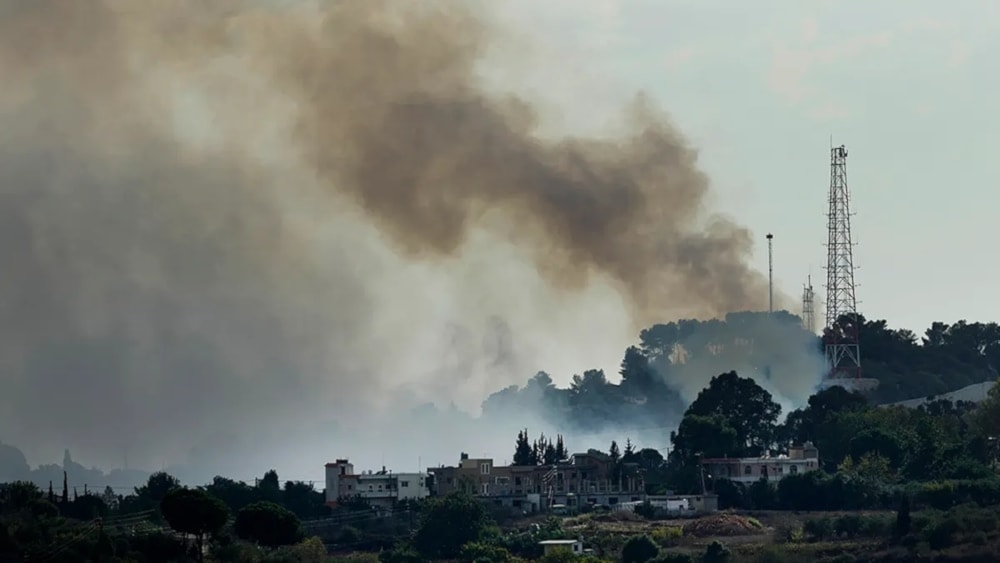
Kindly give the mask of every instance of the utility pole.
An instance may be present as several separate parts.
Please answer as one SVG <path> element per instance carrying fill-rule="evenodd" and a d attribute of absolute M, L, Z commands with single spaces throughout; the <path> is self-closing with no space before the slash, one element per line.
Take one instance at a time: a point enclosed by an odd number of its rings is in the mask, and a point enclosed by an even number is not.
<path fill-rule="evenodd" d="M 769 309 L 768 307 L 769 314 L 773 314 L 773 239 L 773 235 L 769 232 L 766 236 L 768 243 L 768 277 L 769 285 L 768 289 Z"/>
<path fill-rule="evenodd" d="M 831 169 L 828 202 L 827 280 L 826 319 L 824 334 L 825 354 L 830 371 L 829 378 L 857 378 L 861 377 L 856 290 L 854 274 L 853 243 L 851 228 L 850 194 L 847 182 L 847 149 L 843 145 L 831 148 Z"/>

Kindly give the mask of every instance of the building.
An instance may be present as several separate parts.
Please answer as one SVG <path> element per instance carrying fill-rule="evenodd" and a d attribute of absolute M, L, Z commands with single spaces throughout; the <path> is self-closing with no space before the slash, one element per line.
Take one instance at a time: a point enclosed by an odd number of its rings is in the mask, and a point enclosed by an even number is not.
<path fill-rule="evenodd" d="M 419 473 L 391 473 L 383 467 L 381 471 L 354 472 L 354 466 L 346 459 L 338 459 L 334 462 L 326 464 L 326 505 L 333 506 L 344 499 L 363 499 L 373 506 L 385 508 L 390 508 L 400 501 L 421 499 L 429 496 L 428 475 Z"/>
<path fill-rule="evenodd" d="M 789 475 L 799 474 L 819 469 L 819 451 L 811 442 L 807 442 L 803 445 L 789 448 L 788 455 L 754 457 L 750 458 L 707 458 L 701 461 L 706 480 L 726 479 L 736 482 L 749 484 L 761 479 L 774 480 L 779 480 Z"/>
<path fill-rule="evenodd" d="M 699 515 L 718 511 L 718 496 L 709 492 L 708 494 L 685 495 L 647 495 L 643 501 L 622 503 L 613 508 L 617 511 L 633 511 L 639 504 L 648 503 L 654 509 L 670 515 Z"/>
<path fill-rule="evenodd" d="M 548 540 L 540 541 L 538 545 L 542 546 L 544 555 L 548 555 L 555 552 L 564 551 L 568 551 L 576 555 L 580 555 L 584 553 L 582 540 L 562 539 L 560 540 Z"/>
<path fill-rule="evenodd" d="M 432 494 L 443 496 L 456 491 L 462 491 L 491 501 L 496 504 L 516 508 L 531 512 L 559 505 L 575 509 L 585 505 L 614 505 L 618 503 L 643 500 L 645 483 L 637 464 L 616 464 L 608 454 L 592 449 L 584 453 L 575 454 L 569 459 L 552 465 L 526 466 L 496 466 L 490 458 L 471 458 L 463 452 L 458 466 L 432 468 L 427 470 L 432 476 Z"/>

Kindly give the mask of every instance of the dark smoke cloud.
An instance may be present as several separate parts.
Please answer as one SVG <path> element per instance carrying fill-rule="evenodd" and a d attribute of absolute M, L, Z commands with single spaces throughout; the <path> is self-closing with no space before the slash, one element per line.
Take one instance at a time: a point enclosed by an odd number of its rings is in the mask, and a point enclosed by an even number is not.
<path fill-rule="evenodd" d="M 518 327 L 551 325 L 573 301 L 546 301 L 540 289 L 518 285 L 518 278 L 483 280 L 462 256 L 486 232 L 504 272 L 514 248 L 527 255 L 557 296 L 572 296 L 604 278 L 622 293 L 634 329 L 665 316 L 708 316 L 759 306 L 767 284 L 747 264 L 752 242 L 748 230 L 721 219 L 705 220 L 706 177 L 696 166 L 696 152 L 649 102 L 639 97 L 624 113 L 630 132 L 619 138 L 542 140 L 530 103 L 484 90 L 476 66 L 495 45 L 488 15 L 460 2 L 147 2 L 84 0 L 2 0 L 0 4 L 0 220 L 0 354 L 4 392 L 0 394 L 0 437 L 31 452 L 80 447 L 112 460 L 125 448 L 146 449 L 146 462 L 177 460 L 197 440 L 209 451 L 255 431 L 279 441 L 308 420 L 387 407 L 393 390 L 425 386 L 426 394 L 446 397 L 459 388 L 479 398 L 513 379 L 496 366 L 517 367 L 516 381 L 540 367 L 517 358 Z M 487 338 L 463 336 L 473 351 L 441 331 L 440 305 L 415 303 L 432 294 L 461 309 Z M 460 272 L 471 276 L 450 293 L 427 288 Z M 434 364 L 409 377 L 413 357 Z M 472 372 L 488 373 L 489 381 L 462 382 Z M 551 303 L 515 312 L 509 303 Z M 562 354 L 591 345 L 567 340 Z M 457 349 L 451 366 L 442 353 Z M 499 288 L 509 295 L 491 302 Z"/>

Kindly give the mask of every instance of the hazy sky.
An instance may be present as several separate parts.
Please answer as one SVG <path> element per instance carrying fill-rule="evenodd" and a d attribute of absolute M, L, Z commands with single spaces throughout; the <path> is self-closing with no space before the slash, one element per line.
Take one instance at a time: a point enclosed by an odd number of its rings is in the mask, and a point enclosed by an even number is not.
<path fill-rule="evenodd" d="M 765 232 L 774 232 L 776 285 L 797 296 L 810 270 L 819 302 L 825 301 L 826 217 L 830 140 L 848 147 L 848 180 L 852 193 L 859 307 L 862 313 L 921 333 L 933 320 L 1000 320 L 1000 303 L 990 297 L 1000 268 L 993 257 L 997 175 L 990 163 L 1000 148 L 1000 102 L 995 57 L 1000 45 L 1000 4 L 986 0 L 947 3 L 924 0 L 886 0 L 881 2 L 762 0 L 746 3 L 717 0 L 515 0 L 505 5 L 503 14 L 519 28 L 542 34 L 545 55 L 533 58 L 535 72 L 521 86 L 559 108 L 564 125 L 596 127 L 637 89 L 644 89 L 664 107 L 701 150 L 703 165 L 715 181 L 717 206 L 759 233 L 758 262 L 766 270 Z"/>
<path fill-rule="evenodd" d="M 460 49 L 476 29 L 444 19 L 445 41 L 427 25 L 410 31 L 431 49 L 422 54 L 389 41 L 384 52 L 342 47 L 334 33 L 320 37 L 298 19 L 242 20 L 249 43 L 217 41 L 199 25 L 178 27 L 193 34 L 160 41 L 173 10 L 217 33 L 207 3 L 188 13 L 164 4 L 120 13 L 119 28 L 72 3 L 49 2 L 0 17 L 0 69 L 14 86 L 0 92 L 2 175 L 13 204 L 4 206 L 12 234 L 0 248 L 8 268 L 0 328 L 5 329 L 4 441 L 28 445 L 32 463 L 55 459 L 69 446 L 87 463 L 104 464 L 126 450 L 136 466 L 213 454 L 222 459 L 241 447 L 261 457 L 288 459 L 290 471 L 318 471 L 330 456 L 348 455 L 374 467 L 382 444 L 401 440 L 388 422 L 378 426 L 386 437 L 366 452 L 358 451 L 353 435 L 332 440 L 327 419 L 354 410 L 378 420 L 401 399 L 453 401 L 472 412 L 484 396 L 544 368 L 561 384 L 590 366 L 614 372 L 625 346 L 635 340 L 623 300 L 598 276 L 572 295 L 542 283 L 529 252 L 496 234 L 472 233 L 457 260 L 409 261 L 391 253 L 379 225 L 323 189 L 358 185 L 315 180 L 328 149 L 378 121 L 353 110 L 393 84 L 384 99 L 440 87 L 419 66 L 476 59 Z M 986 299 L 995 271 L 985 236 L 996 204 L 987 157 L 998 150 L 996 79 L 989 34 L 1000 26 L 995 0 L 946 3 L 917 0 L 852 1 L 590 0 L 454 0 L 485 3 L 506 25 L 478 67 L 490 85 L 488 100 L 505 88 L 536 102 L 543 132 L 621 138 L 622 110 L 639 90 L 648 93 L 701 151 L 701 164 L 715 183 L 706 206 L 729 214 L 758 234 L 757 268 L 767 271 L 765 233 L 775 233 L 777 287 L 796 297 L 811 269 L 820 303 L 823 294 L 830 137 L 848 146 L 861 312 L 922 333 L 932 320 L 1000 320 L 1000 305 Z M 499 457 L 508 451 L 513 431 L 493 443 L 475 431 L 475 439 L 436 440 L 441 450 L 488 449 Z M 317 154 L 306 164 L 275 148 L 288 135 Z M 64 25 L 56 39 L 29 37 L 34 25 Z M 84 375 L 89 383 L 77 393 L 50 394 Z M 504 179 L 514 165 L 494 157 L 492 171 Z M 685 305 L 693 299 L 665 283 L 663 293 Z M 453 120 L 426 126 L 446 141 Z M 328 126 L 337 136 L 317 138 L 306 124 Z M 430 160 L 470 146 L 449 141 Z M 479 90 L 459 73 L 455 91 Z M 603 258 L 643 246 L 641 237 Z M 397 141 L 400 135 L 379 133 L 360 138 Z M 431 446 L 410 445 L 427 463 Z M 266 428 L 269 438 L 247 430 L 250 422 Z M 399 328 L 420 318 L 420 333 Z M 684 264 L 704 265 L 717 251 Z M 226 59 L 233 44 L 248 49 Z M 494 155 L 485 140 L 477 154 Z M 370 5 L 345 3 L 355 13 Z M 310 439 L 303 425 L 327 441 Z M 327 104 L 347 111 L 325 114 Z"/>

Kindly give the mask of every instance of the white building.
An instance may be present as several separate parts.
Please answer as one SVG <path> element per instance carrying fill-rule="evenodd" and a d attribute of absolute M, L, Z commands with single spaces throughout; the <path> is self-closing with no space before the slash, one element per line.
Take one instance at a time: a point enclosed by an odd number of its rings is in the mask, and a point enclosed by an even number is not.
<path fill-rule="evenodd" d="M 331 506 L 336 505 L 339 499 L 357 498 L 363 499 L 373 506 L 390 508 L 397 502 L 405 500 L 417 500 L 429 496 L 428 475 L 421 473 L 393 473 L 386 470 L 355 473 L 354 466 L 346 459 L 339 459 L 334 462 L 326 464 L 326 503 Z"/>
<path fill-rule="evenodd" d="M 562 551 L 567 551 L 572 553 L 575 555 L 580 555 L 584 553 L 582 540 L 562 539 L 557 539 L 553 540 L 548 540 L 540 541 L 538 545 L 542 546 L 544 555 L 548 555 L 555 552 Z"/>
<path fill-rule="evenodd" d="M 768 480 L 777 481 L 789 475 L 799 474 L 819 469 L 819 451 L 811 442 L 806 442 L 803 446 L 791 447 L 788 455 L 755 457 L 751 458 L 709 458 L 702 461 L 706 479 L 713 481 L 717 479 L 725 479 L 746 484 L 755 482 L 763 478 Z"/>

